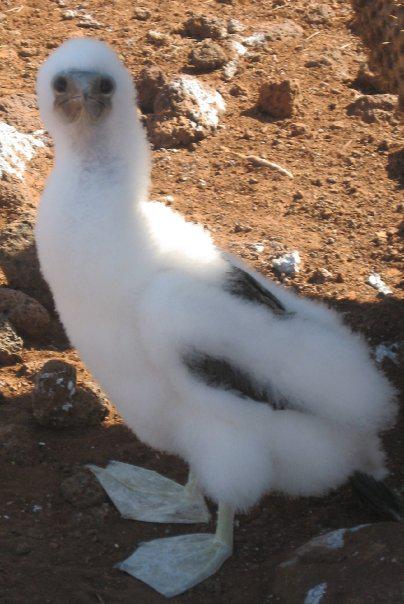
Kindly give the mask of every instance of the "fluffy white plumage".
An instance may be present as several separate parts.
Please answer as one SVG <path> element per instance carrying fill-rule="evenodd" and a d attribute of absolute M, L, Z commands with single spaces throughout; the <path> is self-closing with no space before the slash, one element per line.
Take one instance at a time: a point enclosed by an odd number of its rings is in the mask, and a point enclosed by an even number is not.
<path fill-rule="evenodd" d="M 38 92 L 41 115 L 55 141 L 56 161 L 41 201 L 36 233 L 41 268 L 53 292 L 57 308 L 70 339 L 133 431 L 150 446 L 179 455 L 190 465 L 204 491 L 213 499 L 243 510 L 256 503 L 264 493 L 274 489 L 293 495 L 321 494 L 345 481 L 356 469 L 380 478 L 386 473 L 378 435 L 395 418 L 394 389 L 372 363 L 366 342 L 343 324 L 339 315 L 322 305 L 301 298 L 267 280 L 217 248 L 207 232 L 160 204 L 147 202 L 149 178 L 149 150 L 143 129 L 135 112 L 133 87 L 128 73 L 111 50 L 100 42 L 83 39 L 68 41 L 50 57 L 39 72 Z M 111 111 L 96 125 L 84 122 L 63 123 L 55 112 L 51 82 L 58 73 L 71 68 L 108 73 L 116 82 Z M 257 386 L 270 388 L 275 399 L 287 401 L 286 409 L 278 409 L 210 383 L 190 370 L 183 359 L 196 351 L 224 361 L 248 375 Z M 280 316 L 263 305 L 228 290 L 235 266 L 242 267 L 281 302 L 290 314 Z"/>

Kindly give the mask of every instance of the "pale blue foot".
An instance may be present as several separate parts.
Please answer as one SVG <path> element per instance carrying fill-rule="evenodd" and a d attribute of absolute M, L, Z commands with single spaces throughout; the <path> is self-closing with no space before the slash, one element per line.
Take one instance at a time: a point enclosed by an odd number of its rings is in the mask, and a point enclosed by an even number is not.
<path fill-rule="evenodd" d="M 144 543 L 128 558 L 117 565 L 118 569 L 125 571 L 134 577 L 145 583 L 166 597 L 171 597 L 181 594 L 217 572 L 223 563 L 232 554 L 232 547 L 219 539 L 213 534 L 201 533 L 159 539 Z"/>
<path fill-rule="evenodd" d="M 87 466 L 95 475 L 123 517 L 142 521 L 162 523 L 205 523 L 209 521 L 210 515 L 203 497 L 192 480 L 185 487 L 153 471 L 121 462 L 111 461 L 105 469 L 92 465 Z"/>

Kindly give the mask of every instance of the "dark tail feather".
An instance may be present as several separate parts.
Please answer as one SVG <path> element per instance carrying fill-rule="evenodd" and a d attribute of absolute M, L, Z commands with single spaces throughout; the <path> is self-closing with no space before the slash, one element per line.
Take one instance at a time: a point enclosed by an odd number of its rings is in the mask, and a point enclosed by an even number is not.
<path fill-rule="evenodd" d="M 351 483 L 361 500 L 381 516 L 388 519 L 400 522 L 404 522 L 404 504 L 397 494 L 388 487 L 382 481 L 378 481 L 370 475 L 360 472 L 356 472 L 351 478 Z"/>

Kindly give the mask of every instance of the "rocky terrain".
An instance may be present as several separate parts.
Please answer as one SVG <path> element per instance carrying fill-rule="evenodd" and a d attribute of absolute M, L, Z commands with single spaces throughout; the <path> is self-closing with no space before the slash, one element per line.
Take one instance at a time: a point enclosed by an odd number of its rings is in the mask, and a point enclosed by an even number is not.
<path fill-rule="evenodd" d="M 68 342 L 54 312 L 51 295 L 39 272 L 32 231 L 38 200 L 53 159 L 52 143 L 42 128 L 35 101 L 36 69 L 51 51 L 70 36 L 96 36 L 110 43 L 119 53 L 137 82 L 141 112 L 153 147 L 152 196 L 207 227 L 221 246 L 239 255 L 263 273 L 304 295 L 319 299 L 341 311 L 353 328 L 365 334 L 378 362 L 402 394 L 404 385 L 404 290 L 403 267 L 404 208 L 404 151 L 397 93 L 401 85 L 385 51 L 374 46 L 389 41 L 399 53 L 394 27 L 383 41 L 384 22 L 365 36 L 369 16 L 358 23 L 358 12 L 365 3 L 355 0 L 356 17 L 349 1 L 275 0 L 140 1 L 68 0 L 3 0 L 0 7 L 0 599 L 3 604 L 161 603 L 164 599 L 113 566 L 128 556 L 140 541 L 189 531 L 189 527 L 137 523 L 122 519 L 86 467 L 90 462 L 101 466 L 114 459 L 147 467 L 184 482 L 187 468 L 178 460 L 147 449 L 125 427 L 111 401 L 107 401 Z M 363 507 L 348 485 L 323 498 L 289 499 L 272 494 L 248 514 L 238 518 L 235 536 L 235 553 L 218 574 L 172 602 L 201 603 L 361 604 L 376 603 L 396 604 L 403 597 L 403 529 Z M 387 484 L 403 493 L 403 413 L 396 425 L 384 438 L 391 473 Z M 399 10 L 397 1 L 377 0 L 371 19 Z M 372 46 L 369 65 L 367 48 L 359 34 Z M 382 78 L 377 60 L 388 67 Z"/>

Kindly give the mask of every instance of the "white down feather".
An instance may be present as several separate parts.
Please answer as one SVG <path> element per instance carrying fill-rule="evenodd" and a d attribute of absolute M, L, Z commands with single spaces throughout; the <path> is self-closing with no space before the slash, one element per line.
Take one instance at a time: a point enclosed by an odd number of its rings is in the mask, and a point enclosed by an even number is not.
<path fill-rule="evenodd" d="M 256 503 L 263 494 L 273 489 L 294 495 L 320 494 L 344 482 L 354 470 L 363 470 L 379 478 L 386 473 L 378 433 L 391 424 L 395 414 L 394 389 L 373 363 L 366 342 L 344 325 L 339 315 L 320 304 L 296 296 L 245 267 L 295 315 L 282 319 L 263 306 L 238 297 L 224 290 L 231 264 L 244 265 L 216 248 L 208 233 L 161 204 L 148 202 L 150 155 L 146 137 L 135 110 L 135 96 L 129 74 L 109 47 L 91 39 L 70 40 L 50 56 L 38 75 L 38 93 L 41 115 L 55 142 L 56 162 L 40 203 L 36 234 L 41 269 L 52 290 L 56 306 L 72 344 L 138 437 L 153 447 L 180 455 L 191 467 L 208 496 L 244 509 Z M 116 87 L 111 114 L 97 127 L 62 123 L 54 112 L 50 81 L 61 70 L 66 68 L 101 70 L 115 78 Z M 279 410 L 206 384 L 187 370 L 182 357 L 195 349 L 214 357 L 223 358 L 289 401 L 293 409 Z"/>

